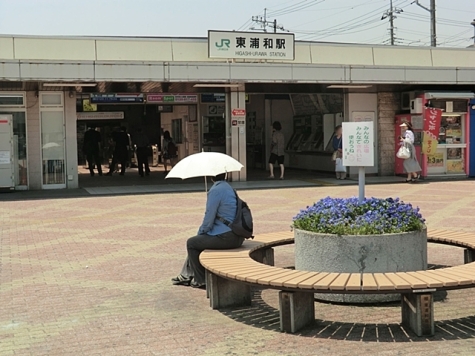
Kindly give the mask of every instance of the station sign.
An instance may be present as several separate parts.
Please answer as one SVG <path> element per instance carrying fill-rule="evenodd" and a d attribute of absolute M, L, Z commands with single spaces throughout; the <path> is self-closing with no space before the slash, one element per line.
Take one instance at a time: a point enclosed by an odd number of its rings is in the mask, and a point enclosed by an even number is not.
<path fill-rule="evenodd" d="M 201 94 L 201 102 L 204 103 L 208 103 L 225 102 L 225 95 L 227 94 L 221 93 L 204 93 L 206 94 Z"/>
<path fill-rule="evenodd" d="M 146 98 L 147 103 L 151 103 L 149 104 L 156 103 L 197 103 L 198 101 L 198 95 L 196 94 L 170 94 L 166 93 L 168 94 L 148 94 Z"/>
<path fill-rule="evenodd" d="M 214 31 L 210 30 L 208 33 L 208 54 L 209 58 L 235 59 L 272 60 L 286 60 L 293 61 L 295 58 L 295 39 L 294 34 L 286 33 L 272 33 L 250 32 L 222 31 Z"/>
<path fill-rule="evenodd" d="M 81 121 L 88 120 L 115 120 L 124 119 L 124 112 L 78 112 L 77 115 L 77 120 Z"/>
<path fill-rule="evenodd" d="M 144 95 L 140 93 L 91 93 L 90 96 L 90 104 L 104 104 L 125 103 L 144 103 Z"/>

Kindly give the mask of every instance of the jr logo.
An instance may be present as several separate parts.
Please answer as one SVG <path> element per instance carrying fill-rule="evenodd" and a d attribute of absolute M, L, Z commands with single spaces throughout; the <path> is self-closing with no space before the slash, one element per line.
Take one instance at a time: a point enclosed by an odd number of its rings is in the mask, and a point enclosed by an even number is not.
<path fill-rule="evenodd" d="M 226 50 L 230 48 L 230 42 L 232 42 L 228 39 L 221 39 L 221 43 L 215 42 L 215 46 L 220 50 Z"/>

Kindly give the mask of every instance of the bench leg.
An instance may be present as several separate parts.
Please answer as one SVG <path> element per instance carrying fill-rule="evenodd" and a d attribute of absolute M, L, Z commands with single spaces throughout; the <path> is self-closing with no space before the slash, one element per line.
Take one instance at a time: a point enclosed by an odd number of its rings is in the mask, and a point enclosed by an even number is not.
<path fill-rule="evenodd" d="M 205 270 L 205 274 L 206 290 L 206 296 L 208 300 L 210 297 L 210 293 L 211 277 L 210 278 L 211 274 L 208 270 Z"/>
<path fill-rule="evenodd" d="M 251 257 L 256 261 L 265 264 L 265 265 L 274 266 L 274 249 L 272 248 L 268 248 L 266 249 L 261 249 L 254 252 L 253 253 Z"/>
<path fill-rule="evenodd" d="M 233 281 L 222 278 L 211 273 L 208 273 L 208 282 L 207 287 L 209 294 L 211 309 L 217 309 L 235 306 L 246 306 L 251 305 L 251 290 L 250 286 L 241 282 Z"/>
<path fill-rule="evenodd" d="M 401 299 L 402 317 L 402 325 L 409 328 L 418 336 L 431 336 L 435 334 L 434 318 L 433 293 L 422 293 L 420 294 L 403 294 Z"/>
<path fill-rule="evenodd" d="M 280 291 L 279 293 L 280 313 L 280 327 L 283 332 L 295 333 L 302 328 L 314 322 L 315 318 L 315 309 L 314 294 L 306 292 L 294 292 Z"/>
<path fill-rule="evenodd" d="M 469 249 L 465 249 L 464 252 L 464 262 L 465 264 L 473 262 L 475 262 L 475 250 Z"/>

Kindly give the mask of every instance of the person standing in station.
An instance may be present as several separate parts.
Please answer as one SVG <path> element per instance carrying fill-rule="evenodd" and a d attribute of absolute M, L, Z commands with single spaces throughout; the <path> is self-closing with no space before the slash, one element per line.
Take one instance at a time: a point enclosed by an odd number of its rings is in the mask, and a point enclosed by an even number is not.
<path fill-rule="evenodd" d="M 138 128 L 136 134 L 134 138 L 136 149 L 137 160 L 139 175 L 144 178 L 144 167 L 145 169 L 145 175 L 148 176 L 150 175 L 150 170 L 148 161 L 149 145 L 149 140 L 143 131 L 142 128 Z"/>
<path fill-rule="evenodd" d="M 420 177 L 421 167 L 418 162 L 416 154 L 416 150 L 414 146 L 415 138 L 412 125 L 410 122 L 406 121 L 399 126 L 404 130 L 404 134 L 399 137 L 400 144 L 408 149 L 410 153 L 410 158 L 404 160 L 403 164 L 405 172 L 407 173 L 407 177 L 406 182 L 409 183 L 416 182 Z"/>
<path fill-rule="evenodd" d="M 100 156 L 100 147 L 102 140 L 101 134 L 96 129 L 94 126 L 90 126 L 88 130 L 84 133 L 83 151 L 86 157 L 87 162 L 91 177 L 95 175 L 94 169 L 96 165 L 99 176 L 102 176 L 102 162 Z"/>
<path fill-rule="evenodd" d="M 112 137 L 115 143 L 115 146 L 112 161 L 109 172 L 107 174 L 108 176 L 112 176 L 115 167 L 118 162 L 121 164 L 121 170 L 120 175 L 125 175 L 125 171 L 128 159 L 130 144 L 129 136 L 126 131 L 126 128 L 122 126 L 117 134 Z"/>
<path fill-rule="evenodd" d="M 343 149 L 342 140 L 342 125 L 335 126 L 335 132 L 334 136 L 332 140 L 332 145 L 334 152 L 332 158 L 335 163 L 336 179 L 342 180 L 346 180 L 346 167 L 344 167 L 342 163 L 343 154 L 342 147 Z"/>
<path fill-rule="evenodd" d="M 163 158 L 164 170 L 164 174 L 168 174 L 167 165 L 167 161 L 171 162 L 169 163 L 172 169 L 177 162 L 178 156 L 178 152 L 177 147 L 172 137 L 171 136 L 169 131 L 165 131 L 163 135 L 162 154 Z"/>
<path fill-rule="evenodd" d="M 285 145 L 285 141 L 283 133 L 281 131 L 282 127 L 279 121 L 275 121 L 272 126 L 273 130 L 272 137 L 271 150 L 271 154 L 269 160 L 269 166 L 270 172 L 269 179 L 274 179 L 274 169 L 273 165 L 277 162 L 280 167 L 280 179 L 283 180 L 284 178 L 284 161 L 285 157 L 284 155 Z"/>

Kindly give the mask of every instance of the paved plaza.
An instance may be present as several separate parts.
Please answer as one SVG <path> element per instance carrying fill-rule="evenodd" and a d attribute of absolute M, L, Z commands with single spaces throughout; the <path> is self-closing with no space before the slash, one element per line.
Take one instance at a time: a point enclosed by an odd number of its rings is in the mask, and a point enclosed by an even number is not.
<path fill-rule="evenodd" d="M 186 355 L 190 356 L 223 355 L 475 355 L 475 289 L 459 290 L 437 295 L 435 308 L 436 336 L 429 338 L 419 338 L 400 327 L 400 308 L 397 303 L 378 306 L 347 306 L 316 303 L 316 323 L 295 335 L 280 333 L 279 327 L 277 290 L 254 290 L 253 306 L 219 311 L 211 310 L 204 291 L 171 285 L 170 278 L 179 272 L 184 259 L 186 238 L 195 234 L 203 216 L 206 196 L 204 192 L 159 194 L 48 198 L 48 191 L 42 191 L 44 199 L 0 200 L 1 269 L 0 274 L 0 355 Z M 367 186 L 367 196 L 386 197 L 399 197 L 420 207 L 431 228 L 475 232 L 475 182 L 467 180 L 411 184 L 381 184 Z M 262 233 L 289 230 L 292 218 L 300 209 L 325 196 L 346 197 L 357 194 L 357 187 L 347 185 L 240 191 L 240 195 L 252 208 L 257 234 Z M 432 265 L 454 265 L 463 263 L 463 251 L 457 248 L 430 244 L 428 262 Z M 293 266 L 293 246 L 276 247 L 276 266 Z"/>

